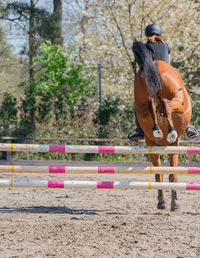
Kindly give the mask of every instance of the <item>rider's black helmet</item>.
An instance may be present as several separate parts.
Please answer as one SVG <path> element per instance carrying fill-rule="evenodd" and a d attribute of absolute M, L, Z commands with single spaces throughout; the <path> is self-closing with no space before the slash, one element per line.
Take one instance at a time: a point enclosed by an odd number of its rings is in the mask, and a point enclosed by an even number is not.
<path fill-rule="evenodd" d="M 149 24 L 145 29 L 145 35 L 149 37 L 150 36 L 154 35 L 158 35 L 161 36 L 162 32 L 162 31 L 159 25 L 155 24 Z"/>

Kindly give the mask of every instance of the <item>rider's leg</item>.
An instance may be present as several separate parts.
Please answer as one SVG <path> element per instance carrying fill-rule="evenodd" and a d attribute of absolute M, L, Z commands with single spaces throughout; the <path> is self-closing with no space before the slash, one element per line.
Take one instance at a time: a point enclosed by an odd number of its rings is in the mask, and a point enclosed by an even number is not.
<path fill-rule="evenodd" d="M 133 135 L 129 136 L 129 140 L 134 141 L 136 141 L 144 139 L 144 133 L 141 127 L 140 126 L 138 121 L 136 111 L 135 113 L 135 119 L 137 128 L 136 129 L 136 133 Z"/>
<path fill-rule="evenodd" d="M 189 124 L 187 128 L 186 129 L 187 136 L 191 138 L 195 138 L 195 137 L 199 136 L 198 130 L 192 125 Z M 190 97 L 191 103 L 192 106 L 193 102 L 191 98 Z"/>

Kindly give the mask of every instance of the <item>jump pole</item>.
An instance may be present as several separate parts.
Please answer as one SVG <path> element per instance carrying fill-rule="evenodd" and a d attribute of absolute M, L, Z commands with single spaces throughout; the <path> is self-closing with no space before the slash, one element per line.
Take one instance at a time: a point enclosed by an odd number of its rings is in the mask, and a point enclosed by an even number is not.
<path fill-rule="evenodd" d="M 0 143 L 0 151 L 11 151 L 11 152 L 15 151 L 32 152 L 51 152 L 74 153 L 104 153 L 127 154 L 180 154 L 199 154 L 200 152 L 200 147 L 182 146 L 138 146 L 99 146 L 77 145 L 59 145 L 25 144 L 16 144 L 4 143 Z"/>
<path fill-rule="evenodd" d="M 120 174 L 200 174 L 200 167 L 156 167 L 150 166 L 144 167 L 146 166 L 140 167 L 134 166 L 100 166 L 96 167 L 92 166 L 92 167 L 69 166 L 34 166 L 4 165 L 0 165 L 0 173 L 55 173 L 78 174 L 115 174 L 113 173 Z"/>
<path fill-rule="evenodd" d="M 72 188 L 76 188 L 83 189 L 83 188 L 90 189 L 138 189 L 142 190 L 147 189 L 159 190 L 157 189 L 172 190 L 200 190 L 200 184 L 196 183 L 175 183 L 141 182 L 113 182 L 107 181 L 109 182 L 99 181 L 98 182 L 92 181 L 58 181 L 36 180 L 14 180 L 10 179 L 12 180 L 0 180 L 0 187 L 12 187 L 35 188 L 68 188 L 68 189 Z"/>

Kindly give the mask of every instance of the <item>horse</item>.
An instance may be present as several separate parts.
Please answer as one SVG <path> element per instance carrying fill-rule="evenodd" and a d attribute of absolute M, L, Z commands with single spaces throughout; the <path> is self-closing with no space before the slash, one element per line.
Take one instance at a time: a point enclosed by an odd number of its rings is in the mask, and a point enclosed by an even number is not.
<path fill-rule="evenodd" d="M 147 146 L 177 146 L 180 144 L 181 136 L 188 126 L 191 118 L 192 103 L 188 93 L 184 85 L 180 74 L 173 66 L 166 62 L 157 60 L 158 61 L 153 60 L 152 54 L 150 52 L 142 42 L 134 41 L 132 47 L 133 52 L 137 63 L 139 66 L 139 70 L 136 75 L 134 86 L 134 93 L 135 109 L 139 123 L 144 132 L 145 142 Z M 179 208 L 177 202 L 177 194 L 175 190 L 172 190 L 171 199 L 171 212 Z M 162 189 L 158 191 L 158 200 L 157 209 L 165 209 L 165 203 Z M 160 154 L 150 154 L 150 156 L 153 166 L 161 166 Z M 178 166 L 178 154 L 169 154 L 170 166 Z M 177 176 L 174 174 L 169 174 L 169 182 L 177 182 Z M 156 182 L 163 182 L 163 174 L 156 174 L 155 177 Z"/>

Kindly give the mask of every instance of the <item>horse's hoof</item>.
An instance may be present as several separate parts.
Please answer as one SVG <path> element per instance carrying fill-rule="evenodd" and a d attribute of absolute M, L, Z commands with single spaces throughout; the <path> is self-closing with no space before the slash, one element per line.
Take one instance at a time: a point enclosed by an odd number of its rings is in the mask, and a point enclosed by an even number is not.
<path fill-rule="evenodd" d="M 155 138 L 159 140 L 161 140 L 163 138 L 163 134 L 161 130 L 153 130 L 153 134 L 154 138 Z"/>
<path fill-rule="evenodd" d="M 163 209 L 164 211 L 165 207 L 165 202 L 161 202 L 160 204 L 160 201 L 157 205 L 157 209 Z"/>
<path fill-rule="evenodd" d="M 177 139 L 178 136 L 176 131 L 171 131 L 167 136 L 167 141 L 170 143 L 174 143 Z"/>
<path fill-rule="evenodd" d="M 174 211 L 179 210 L 179 205 L 175 203 L 172 203 L 171 205 L 171 209 L 169 210 Z"/>

